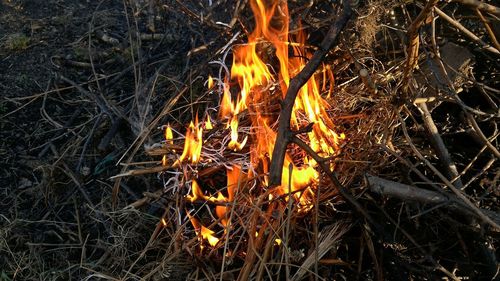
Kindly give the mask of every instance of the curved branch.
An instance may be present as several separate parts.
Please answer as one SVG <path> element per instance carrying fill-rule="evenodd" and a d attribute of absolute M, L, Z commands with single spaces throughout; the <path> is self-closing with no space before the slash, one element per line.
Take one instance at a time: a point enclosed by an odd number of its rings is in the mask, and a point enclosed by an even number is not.
<path fill-rule="evenodd" d="M 273 150 L 270 171 L 270 186 L 280 185 L 286 149 L 294 134 L 290 127 L 290 121 L 294 104 L 299 91 L 311 77 L 320 65 L 323 60 L 336 41 L 340 33 L 346 25 L 352 14 L 352 11 L 348 0 L 344 0 L 344 6 L 342 14 L 334 23 L 323 40 L 319 48 L 314 54 L 311 59 L 297 76 L 291 80 L 285 97 L 282 104 L 278 127 L 278 132 Z"/>

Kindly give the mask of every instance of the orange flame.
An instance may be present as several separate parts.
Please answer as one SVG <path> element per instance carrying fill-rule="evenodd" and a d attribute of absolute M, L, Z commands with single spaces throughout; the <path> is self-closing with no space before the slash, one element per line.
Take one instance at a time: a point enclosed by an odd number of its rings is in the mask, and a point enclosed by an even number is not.
<path fill-rule="evenodd" d="M 204 226 L 195 218 L 188 213 L 188 216 L 194 228 L 196 233 L 201 236 L 201 241 L 206 240 L 212 247 L 216 246 L 220 239 L 215 236 L 215 232 Z"/>
<path fill-rule="evenodd" d="M 268 103 L 271 99 L 271 93 L 268 89 L 273 88 L 272 83 L 278 81 L 282 95 L 285 96 L 291 77 L 298 74 L 312 55 L 305 47 L 306 36 L 301 30 L 293 36 L 289 36 L 289 16 L 286 1 L 273 1 L 251 0 L 250 4 L 255 17 L 256 26 L 253 32 L 248 35 L 248 44 L 234 48 L 233 64 L 231 70 L 231 78 L 237 79 L 240 89 L 238 103 L 232 106 L 233 114 L 249 107 L 249 102 L 257 106 Z M 318 78 L 315 74 L 299 92 L 294 106 L 291 123 L 292 128 L 298 129 L 313 122 L 313 129 L 308 135 L 309 143 L 315 152 L 325 157 L 335 155 L 339 149 L 339 144 L 344 136 L 336 133 L 334 124 L 327 112 L 329 105 L 321 96 Z M 293 192 L 295 198 L 304 209 L 308 209 L 312 204 L 314 196 L 314 189 L 319 180 L 319 174 L 315 169 L 316 163 L 305 158 L 300 161 L 301 165 L 297 165 L 290 155 L 286 155 L 282 178 L 282 186 L 277 189 L 279 196 Z M 274 147 L 276 133 L 268 126 L 269 121 L 261 113 L 259 108 L 252 119 L 252 127 L 255 132 L 254 142 L 250 148 L 252 161 L 255 168 L 260 163 L 263 168 L 263 173 L 267 173 L 267 163 Z M 270 42 L 274 48 L 274 55 L 278 58 L 279 66 L 278 80 L 273 76 L 269 68 L 262 58 L 264 53 L 269 54 L 270 48 L 266 48 L 264 42 Z M 326 89 L 326 76 L 330 81 L 330 92 L 333 86 L 333 76 L 330 67 L 323 67 L 323 88 Z M 231 140 L 235 140 L 236 135 L 237 121 L 233 118 L 231 122 Z M 293 57 L 289 57 L 289 46 L 292 46 Z M 296 42 L 289 42 L 290 37 L 294 37 Z M 221 103 L 228 102 L 227 96 Z M 291 164 L 292 171 L 288 170 Z"/>
<path fill-rule="evenodd" d="M 189 160 L 192 164 L 196 164 L 200 160 L 203 140 L 203 132 L 202 128 L 198 124 L 198 118 L 196 115 L 195 123 L 191 122 L 186 132 L 185 142 L 183 152 L 179 158 L 174 162 L 173 167 L 179 166 L 184 160 Z"/>
<path fill-rule="evenodd" d="M 245 184 L 247 179 L 247 175 L 241 171 L 241 167 L 233 164 L 232 169 L 227 169 L 227 189 L 228 197 L 223 199 L 229 203 L 234 202 L 235 191 L 236 193 L 237 188 Z M 217 217 L 221 220 L 221 224 L 225 227 L 225 230 L 227 230 L 228 220 L 228 213 L 229 207 L 221 205 L 215 207 Z"/>
<path fill-rule="evenodd" d="M 208 79 L 208 89 L 211 89 L 213 87 L 214 83 L 213 79 L 209 74 Z"/>
<path fill-rule="evenodd" d="M 246 144 L 249 149 L 251 169 L 264 176 L 259 177 L 263 186 L 267 185 L 270 159 L 276 139 L 276 134 L 273 127 L 276 122 L 276 111 L 275 94 L 282 97 L 286 95 L 292 77 L 296 76 L 305 66 L 312 54 L 306 44 L 307 37 L 300 24 L 294 34 L 289 34 L 289 23 L 290 19 L 286 0 L 250 0 L 250 5 L 255 17 L 255 29 L 247 35 L 249 43 L 233 47 L 233 62 L 229 77 L 224 77 L 224 83 L 219 83 L 223 90 L 218 116 L 230 133 L 229 149 L 236 151 L 243 149 Z M 337 133 L 335 124 L 329 115 L 330 105 L 320 94 L 332 95 L 334 78 L 331 66 L 324 64 L 322 69 L 313 75 L 299 91 L 294 106 L 289 126 L 296 130 L 312 123 L 312 130 L 304 136 L 312 149 L 322 157 L 330 157 L 338 154 L 345 135 Z M 300 212 L 305 212 L 312 208 L 320 177 L 315 160 L 286 153 L 282 176 L 282 185 L 276 188 L 270 198 L 281 196 L 296 203 Z M 192 202 L 201 200 L 217 204 L 214 211 L 227 232 L 230 203 L 235 201 L 235 190 L 242 180 L 248 180 L 238 165 L 227 171 L 227 197 L 220 192 L 215 195 L 206 195 L 196 181 L 192 181 L 191 192 L 185 198 Z M 174 165 L 186 160 L 194 164 L 200 160 L 202 144 L 202 130 L 196 117 L 195 124 L 191 123 L 186 133 L 184 151 Z M 211 245 L 215 246 L 219 241 L 212 231 L 190 216 L 190 219 L 198 234 Z M 250 135 L 241 137 L 240 118 L 250 118 Z M 205 129 L 209 130 L 213 127 L 209 116 L 204 124 Z M 230 89 L 231 81 L 238 82 L 238 90 Z M 272 68 L 268 65 L 276 58 L 280 65 Z M 208 89 L 214 86 L 213 78 L 208 76 Z"/>

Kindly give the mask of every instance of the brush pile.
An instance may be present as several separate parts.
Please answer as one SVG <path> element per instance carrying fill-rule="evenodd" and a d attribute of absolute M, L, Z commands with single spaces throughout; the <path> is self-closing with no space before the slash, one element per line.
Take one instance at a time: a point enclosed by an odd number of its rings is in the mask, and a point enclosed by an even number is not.
<path fill-rule="evenodd" d="M 47 204 L 37 201 L 33 208 L 43 210 L 44 216 L 30 219 L 37 222 L 48 221 L 48 240 L 31 229 L 17 239 L 3 239 L 0 244 L 12 258 L 1 258 L 5 277 L 29 279 L 45 273 L 44 252 L 55 253 L 49 267 L 59 268 L 58 278 L 99 278 L 107 280 L 352 280 L 461 279 L 488 280 L 498 278 L 497 255 L 500 215 L 498 206 L 500 179 L 498 134 L 499 105 L 500 9 L 486 2 L 457 0 L 444 3 L 435 0 L 415 2 L 387 1 L 293 1 L 271 0 L 225 1 L 124 1 L 128 31 L 92 32 L 103 46 L 99 54 L 118 49 L 124 57 L 112 63 L 91 54 L 89 62 L 59 56 L 52 60 L 60 66 L 52 84 L 58 91 L 72 91 L 91 103 L 98 113 L 89 121 L 74 119 L 89 137 L 68 140 L 61 145 L 72 158 L 52 144 L 60 140 L 53 138 L 37 152 L 42 163 L 52 163 L 40 176 L 40 185 L 25 183 L 21 190 L 43 187 Z M 7 238 L 31 227 L 8 212 L 0 216 L 8 222 L 1 229 Z M 72 187 L 63 194 L 53 193 L 50 182 L 70 180 Z M 56 226 L 63 211 L 75 214 L 78 223 Z M 52 121 L 44 109 L 50 89 L 41 94 L 10 101 L 15 102 L 43 97 L 42 116 Z M 31 197 L 9 190 L 9 200 L 26 204 Z M 19 269 L 29 246 L 33 270 Z M 87 69 L 89 76 L 61 72 L 62 67 Z M 64 266 L 55 261 L 62 257 L 70 263 Z M 67 239 L 75 251 L 63 249 Z M 120 164 L 121 171 L 111 167 L 110 163 Z M 89 36 L 87 44 L 99 44 Z M 37 215 L 21 211 L 21 217 Z M 118 67 L 124 69 L 116 73 L 110 71 Z M 52 152 L 54 159 L 45 159 Z"/>

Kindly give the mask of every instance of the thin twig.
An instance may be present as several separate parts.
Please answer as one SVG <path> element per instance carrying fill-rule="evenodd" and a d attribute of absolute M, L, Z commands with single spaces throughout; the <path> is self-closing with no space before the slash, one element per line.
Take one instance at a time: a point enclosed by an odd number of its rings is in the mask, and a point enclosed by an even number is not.
<path fill-rule="evenodd" d="M 311 147 L 294 135 L 292 138 L 292 142 L 296 144 L 301 148 L 317 162 L 326 174 L 330 179 L 335 187 L 348 202 L 355 207 L 356 210 L 365 217 L 366 220 L 375 227 L 380 227 L 375 221 L 366 211 L 340 182 L 337 178 L 334 172 L 331 171 L 329 165 L 323 160 L 325 160 L 312 150 Z"/>
<path fill-rule="evenodd" d="M 431 114 L 428 109 L 426 103 L 419 103 L 418 106 L 422 113 L 424 121 L 424 125 L 427 130 L 431 140 L 434 149 L 438 155 L 441 162 L 447 173 L 450 180 L 455 179 L 454 184 L 456 188 L 462 189 L 463 185 L 455 163 L 453 162 L 449 153 L 434 121 Z"/>
<path fill-rule="evenodd" d="M 456 196 L 462 200 L 464 204 L 468 207 L 485 223 L 489 224 L 494 228 L 498 230 L 500 229 L 499 225 L 488 217 L 477 207 L 459 190 L 445 177 L 422 155 L 411 141 L 411 139 L 407 131 L 403 118 L 399 115 L 401 127 L 404 135 L 417 157 L 427 165 L 449 188 Z"/>
<path fill-rule="evenodd" d="M 500 51 L 496 49 L 490 45 L 485 42 L 461 24 L 449 16 L 437 7 L 434 7 L 434 11 L 442 18 L 447 21 L 466 35 L 474 41 L 480 44 L 482 48 L 493 53 L 497 55 L 500 55 Z"/>

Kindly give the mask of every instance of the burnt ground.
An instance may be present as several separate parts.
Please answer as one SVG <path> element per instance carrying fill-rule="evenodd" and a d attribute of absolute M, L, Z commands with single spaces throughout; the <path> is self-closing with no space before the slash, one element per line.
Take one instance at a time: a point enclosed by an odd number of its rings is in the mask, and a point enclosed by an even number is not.
<path fill-rule="evenodd" d="M 248 5 L 235 13 L 236 3 L 247 1 L 201 1 L 118 1 L 0 0 L 0 280 L 140 280 L 183 280 L 197 269 L 218 273 L 219 260 L 197 255 L 187 251 L 173 254 L 167 251 L 173 236 L 153 234 L 167 204 L 158 197 L 163 184 L 156 174 L 128 177 L 120 182 L 109 179 L 126 169 L 116 163 L 158 161 L 157 157 L 147 156 L 142 149 L 162 139 L 162 132 L 156 128 L 168 122 L 185 124 L 192 118 L 194 109 L 203 109 L 204 82 L 208 73 L 216 73 L 219 69 L 208 62 L 221 56 L 217 52 L 239 31 L 245 31 L 253 24 Z M 498 231 L 449 210 L 377 195 L 369 192 L 363 175 L 367 172 L 399 182 L 428 188 L 411 168 L 398 163 L 398 158 L 386 151 L 369 146 L 363 156 L 349 160 L 371 161 L 370 165 L 354 169 L 357 174 L 342 177 L 366 209 L 380 223 L 381 229 L 373 228 L 347 204 L 337 206 L 340 216 L 323 204 L 324 214 L 331 216 L 319 222 L 320 227 L 331 225 L 337 217 L 346 215 L 351 223 L 349 230 L 320 266 L 319 274 L 328 280 L 434 280 L 456 276 L 476 280 L 491 280 L 498 276 Z M 402 30 L 409 25 L 408 17 L 415 18 L 421 8 L 411 4 L 400 5 L 396 2 L 359 1 L 356 22 L 348 26 L 354 31 L 343 35 L 338 54 L 330 57 L 335 63 L 337 85 L 346 85 L 344 92 L 363 90 L 362 99 L 353 108 L 340 104 L 345 115 L 371 112 L 381 108 L 391 108 L 395 113 L 400 101 L 394 98 L 401 70 L 390 70 L 404 59 L 399 33 L 379 27 L 400 20 Z M 499 179 L 500 171 L 494 155 L 472 131 L 461 108 L 452 101 L 447 100 L 431 110 L 459 172 L 465 170 L 462 180 L 471 183 L 465 194 L 482 209 L 498 213 Z M 468 106 L 489 114 L 476 116 L 480 127 L 497 150 L 498 100 L 498 55 L 487 53 L 450 26 L 443 24 L 438 29 L 442 46 L 449 42 L 463 46 L 473 57 L 464 79 L 456 81 L 463 92 L 462 99 Z M 309 42 L 316 46 L 327 31 L 333 12 L 329 1 L 313 1 L 309 8 L 301 1 L 290 1 L 292 15 L 303 19 L 311 33 Z M 427 159 L 443 170 L 423 127 L 418 109 L 411 107 L 411 101 L 403 101 L 410 106 L 404 117 L 409 135 Z M 401 126 L 388 127 L 396 151 L 434 182 L 440 182 L 414 153 L 404 139 Z M 488 42 L 488 35 L 477 16 L 462 6 L 450 5 L 443 8 Z M 360 79 L 356 85 L 349 84 L 361 66 L 382 74 L 373 76 L 385 96 L 369 97 Z M 147 202 L 136 209 L 124 207 L 145 197 Z M 226 28 L 216 22 L 228 23 L 238 18 L 233 28 Z M 355 147 L 353 140 L 352 155 L 362 154 L 363 147 Z M 380 58 L 380 62 L 358 59 L 368 55 Z M 389 8 L 396 10 L 396 20 L 383 10 Z M 345 129 L 357 126 L 347 121 L 341 125 Z M 391 74 L 395 79 L 388 83 L 383 76 Z M 426 76 L 426 68 L 421 67 L 417 75 Z M 386 124 L 399 122 L 395 114 Z M 174 98 L 176 102 L 173 109 L 167 107 Z M 498 29 L 498 21 L 491 20 L 493 27 Z M 223 277 L 230 280 L 234 272 Z M 245 41 L 243 34 L 237 40 Z"/>

